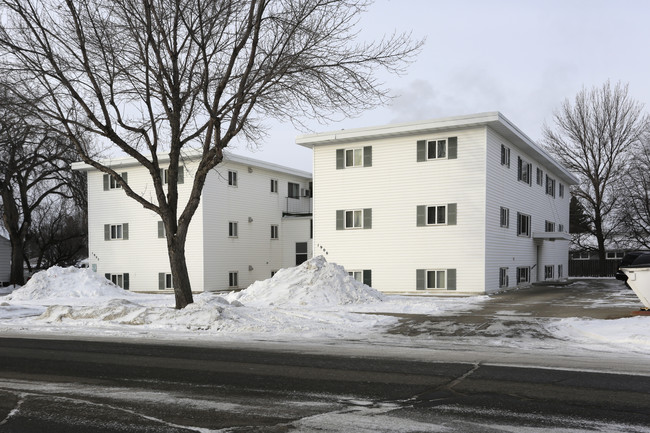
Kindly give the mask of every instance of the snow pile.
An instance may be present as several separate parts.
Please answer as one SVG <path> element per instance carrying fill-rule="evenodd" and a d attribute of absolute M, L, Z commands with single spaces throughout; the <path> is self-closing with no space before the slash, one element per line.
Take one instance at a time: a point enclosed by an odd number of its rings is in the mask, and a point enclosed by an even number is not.
<path fill-rule="evenodd" d="M 130 294 L 89 269 L 82 269 L 73 267 L 63 268 L 56 266 L 37 273 L 23 286 L 6 297 L 6 301 L 18 301 L 51 300 L 70 298 L 120 297 L 128 296 Z"/>
<path fill-rule="evenodd" d="M 605 320 L 574 318 L 561 319 L 550 324 L 547 328 L 557 338 L 589 344 L 595 342 L 604 343 L 612 346 L 616 350 L 618 345 L 624 346 L 626 351 L 635 351 L 646 352 L 650 351 L 650 336 L 649 317 L 638 316 L 613 320 Z"/>
<path fill-rule="evenodd" d="M 379 291 L 357 281 L 349 275 L 342 266 L 332 263 L 328 263 L 323 256 L 317 256 L 294 268 L 281 269 L 270 279 L 256 282 L 243 291 L 229 294 L 226 298 L 230 301 L 237 300 L 246 305 L 287 307 L 303 306 L 318 307 L 327 307 L 354 304 L 367 304 L 383 301 L 384 297 Z"/>

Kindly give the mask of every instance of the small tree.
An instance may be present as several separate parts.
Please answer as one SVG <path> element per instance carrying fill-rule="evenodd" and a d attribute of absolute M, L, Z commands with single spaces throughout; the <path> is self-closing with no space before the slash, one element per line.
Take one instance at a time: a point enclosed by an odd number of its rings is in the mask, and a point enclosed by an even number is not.
<path fill-rule="evenodd" d="M 59 133 L 29 114 L 28 110 L 8 94 L 6 88 L 0 87 L 0 191 L 2 218 L 3 224 L 8 233 L 11 246 L 11 260 L 10 283 L 21 285 L 25 283 L 23 262 L 27 260 L 25 247 L 32 229 L 34 213 L 44 204 L 56 196 L 60 199 L 71 198 L 69 187 L 73 175 L 69 166 L 76 154 L 68 140 Z"/>
<path fill-rule="evenodd" d="M 64 126 L 73 140 L 76 127 L 84 129 L 137 160 L 150 174 L 156 196 L 152 200 L 133 190 L 110 165 L 92 157 L 84 143 L 76 142 L 82 161 L 114 177 L 128 196 L 161 217 L 165 228 L 177 309 L 193 301 L 185 257 L 185 245 L 189 225 L 197 208 L 208 172 L 223 160 L 223 151 L 235 137 L 258 138 L 263 132 L 262 119 L 269 117 L 299 123 L 305 116 L 324 120 L 333 115 L 350 115 L 384 102 L 387 94 L 374 76 L 379 69 L 398 73 L 417 52 L 421 43 L 413 43 L 408 35 L 397 35 L 371 43 L 359 43 L 356 27 L 359 16 L 370 3 L 363 0 L 70 0 L 64 2 L 44 0 L 0 0 L 4 7 L 5 24 L 0 31 L 0 47 L 5 49 L 5 72 L 15 80 L 19 94 L 36 94 L 43 102 L 36 107 L 41 115 Z M 177 181 L 184 156 L 193 149 L 198 161 L 188 202 L 179 204 Z M 162 167 L 157 157 L 161 151 L 169 154 L 169 163 Z M 160 176 L 160 168 L 168 169 L 168 182 L 165 187 Z M 36 83 L 33 89 L 24 89 L 21 83 Z"/>
<path fill-rule="evenodd" d="M 608 81 L 603 86 L 588 91 L 584 89 L 577 94 L 573 103 L 567 99 L 554 114 L 554 127 L 545 126 L 543 131 L 545 147 L 568 169 L 579 177 L 580 183 L 573 191 L 588 215 L 587 221 L 591 233 L 596 239 L 599 257 L 601 261 L 601 273 L 605 276 L 605 241 L 620 229 L 621 220 L 617 211 L 619 207 L 621 198 L 618 193 L 622 178 L 629 164 L 630 157 L 639 141 L 647 121 L 642 112 L 642 105 L 628 97 L 628 86 L 618 83 L 613 89 Z"/>

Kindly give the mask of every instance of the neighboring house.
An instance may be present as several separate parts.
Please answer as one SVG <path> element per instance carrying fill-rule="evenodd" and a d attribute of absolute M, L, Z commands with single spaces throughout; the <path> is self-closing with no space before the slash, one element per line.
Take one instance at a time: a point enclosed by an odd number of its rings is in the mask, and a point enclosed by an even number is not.
<path fill-rule="evenodd" d="M 342 265 L 357 278 L 382 291 L 444 293 L 450 290 L 468 293 L 484 293 L 537 281 L 563 279 L 567 276 L 568 266 L 570 185 L 576 184 L 578 180 L 500 113 L 493 112 L 411 123 L 338 131 L 300 136 L 295 142 L 314 150 L 314 255 L 323 254 L 329 260 Z"/>
<path fill-rule="evenodd" d="M 11 246 L 10 241 L 6 238 L 0 234 L 0 286 L 4 286 L 8 285 L 10 280 L 11 266 Z"/>
<path fill-rule="evenodd" d="M 256 280 L 266 279 L 281 268 L 294 266 L 311 257 L 311 173 L 229 154 L 223 163 L 209 173 L 201 197 L 200 204 L 191 222 L 186 245 L 186 258 L 193 291 L 211 291 L 246 287 Z M 137 291 L 171 290 L 172 282 L 164 229 L 160 217 L 126 196 L 122 190 L 111 177 L 83 163 L 74 163 L 73 169 L 88 171 L 89 267 L 126 289 Z M 147 171 L 132 157 L 105 162 L 124 177 L 131 188 L 149 200 L 155 200 L 152 181 Z M 185 203 L 192 185 L 193 174 L 198 162 L 190 157 L 185 160 L 183 172 L 179 180 L 179 203 Z M 160 156 L 162 165 L 168 160 Z"/>

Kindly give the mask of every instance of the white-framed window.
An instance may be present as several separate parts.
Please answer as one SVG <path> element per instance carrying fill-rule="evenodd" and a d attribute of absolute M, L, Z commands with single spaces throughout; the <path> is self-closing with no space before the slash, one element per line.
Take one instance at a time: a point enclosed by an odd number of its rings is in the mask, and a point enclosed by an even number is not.
<path fill-rule="evenodd" d="M 555 180 L 547 175 L 546 176 L 546 194 L 555 197 Z"/>
<path fill-rule="evenodd" d="M 559 192 L 559 196 L 560 198 L 564 198 L 564 184 L 560 183 L 558 185 Z"/>
<path fill-rule="evenodd" d="M 288 182 L 288 197 L 291 198 L 296 198 L 296 199 L 300 198 L 300 186 L 298 183 Z"/>
<path fill-rule="evenodd" d="M 426 270 L 426 289 L 446 289 L 447 286 L 446 281 L 446 270 L 442 269 L 438 269 L 434 270 Z"/>
<path fill-rule="evenodd" d="M 278 193 L 278 180 L 276 179 L 271 179 L 270 182 L 270 192 L 273 193 Z"/>
<path fill-rule="evenodd" d="M 128 273 L 116 274 L 106 273 L 105 278 L 112 282 L 114 284 L 124 289 L 125 290 L 129 290 L 129 275 Z"/>
<path fill-rule="evenodd" d="M 229 272 L 229 287 L 232 288 L 237 288 L 238 286 L 238 272 L 236 271 L 233 271 Z"/>
<path fill-rule="evenodd" d="M 563 266 L 564 265 L 560 264 L 558 266 L 558 279 L 560 279 L 564 277 L 563 272 Z"/>
<path fill-rule="evenodd" d="M 296 256 L 296 266 L 297 266 L 308 260 L 308 243 L 306 242 L 296 242 L 295 246 Z"/>
<path fill-rule="evenodd" d="M 624 252 L 620 251 L 616 252 L 606 252 L 606 259 L 609 260 L 618 260 L 622 259 L 625 254 Z"/>
<path fill-rule="evenodd" d="M 129 236 L 129 223 L 124 223 L 120 224 L 104 224 L 104 241 L 123 240 L 128 240 Z"/>
<path fill-rule="evenodd" d="M 502 288 L 508 287 L 509 285 L 508 269 L 507 267 L 503 267 L 499 269 L 499 287 Z"/>
<path fill-rule="evenodd" d="M 115 225 L 110 225 L 110 239 L 112 240 L 119 239 L 123 239 L 123 225 L 121 224 L 113 224 Z"/>
<path fill-rule="evenodd" d="M 359 167 L 363 166 L 363 148 L 356 148 L 352 149 L 345 149 L 345 168 L 354 167 Z"/>
<path fill-rule="evenodd" d="M 536 170 L 536 184 L 542 186 L 543 186 L 544 177 L 543 176 L 543 171 L 541 168 L 537 167 Z"/>
<path fill-rule="evenodd" d="M 279 226 L 277 225 L 271 225 L 271 239 L 279 239 Z"/>
<path fill-rule="evenodd" d="M 238 186 L 237 173 L 238 172 L 234 171 L 229 170 L 228 173 L 228 185 L 231 186 L 236 187 Z"/>
<path fill-rule="evenodd" d="M 121 189 L 122 185 L 118 183 L 117 179 L 111 175 L 107 174 L 103 174 L 103 190 L 117 189 Z M 124 182 L 128 183 L 128 172 L 121 172 L 120 175 Z"/>
<path fill-rule="evenodd" d="M 159 285 L 159 289 L 162 290 L 169 289 L 173 289 L 173 281 L 172 274 L 170 273 L 162 273 L 160 277 L 161 277 L 161 280 Z"/>
<path fill-rule="evenodd" d="M 160 174 L 161 180 L 163 184 L 164 185 L 169 183 L 169 176 L 168 169 L 164 168 L 160 168 Z M 179 166 L 177 176 L 177 184 L 183 184 L 184 182 L 184 168 L 183 166 Z"/>
<path fill-rule="evenodd" d="M 439 140 L 431 140 L 427 141 L 427 159 L 447 159 L 447 139 L 441 139 Z"/>
<path fill-rule="evenodd" d="M 119 184 L 116 178 L 112 176 L 110 176 L 109 179 L 109 188 L 112 189 L 117 189 L 122 188 L 121 184 Z"/>
<path fill-rule="evenodd" d="M 363 282 L 363 271 L 359 271 L 355 270 L 356 271 L 348 271 L 348 275 L 350 276 L 357 281 L 362 282 Z"/>
<path fill-rule="evenodd" d="M 555 232 L 555 223 L 547 220 L 546 222 L 545 220 L 545 232 Z"/>
<path fill-rule="evenodd" d="M 562 233 L 564 233 L 564 226 L 563 224 L 559 224 L 558 227 L 558 231 Z"/>
<path fill-rule="evenodd" d="M 509 168 L 510 166 L 510 148 L 506 146 L 503 144 L 501 144 L 501 165 L 503 165 Z"/>
<path fill-rule="evenodd" d="M 234 238 L 238 237 L 238 222 L 230 221 L 229 224 L 229 232 L 228 236 L 232 238 Z"/>
<path fill-rule="evenodd" d="M 517 212 L 517 236 L 530 237 L 531 217 L 528 215 Z"/>
<path fill-rule="evenodd" d="M 500 226 L 506 228 L 510 227 L 509 226 L 509 209 L 501 206 L 500 211 Z"/>
<path fill-rule="evenodd" d="M 426 206 L 426 225 L 447 225 L 447 205 L 437 205 L 433 206 Z"/>
<path fill-rule="evenodd" d="M 554 265 L 546 265 L 544 268 L 544 279 L 547 280 L 552 280 L 554 277 Z"/>
<path fill-rule="evenodd" d="M 582 251 L 580 252 L 576 252 L 572 253 L 572 259 L 577 260 L 589 260 L 590 258 L 590 252 L 586 251 Z"/>
<path fill-rule="evenodd" d="M 518 180 L 531 185 L 532 183 L 532 164 L 527 162 L 520 157 L 518 157 Z"/>
<path fill-rule="evenodd" d="M 363 212 L 362 208 L 357 210 L 345 210 L 345 229 L 352 229 L 363 228 Z"/>
<path fill-rule="evenodd" d="M 517 283 L 526 283 L 530 281 L 530 267 L 517 267 Z"/>

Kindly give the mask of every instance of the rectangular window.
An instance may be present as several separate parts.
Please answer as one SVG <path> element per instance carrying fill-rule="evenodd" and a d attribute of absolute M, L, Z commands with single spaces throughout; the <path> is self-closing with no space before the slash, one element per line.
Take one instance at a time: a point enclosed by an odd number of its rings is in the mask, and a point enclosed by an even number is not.
<path fill-rule="evenodd" d="M 116 178 L 108 174 L 103 174 L 103 190 L 116 189 L 120 189 L 123 187 L 117 182 Z M 128 173 L 123 171 L 120 175 L 122 179 L 125 183 L 128 183 Z"/>
<path fill-rule="evenodd" d="M 624 254 L 624 252 L 607 252 L 606 255 L 606 259 L 609 260 L 619 260 L 623 258 Z"/>
<path fill-rule="evenodd" d="M 291 198 L 296 198 L 296 199 L 300 198 L 300 185 L 296 183 L 288 182 L 288 197 Z"/>
<path fill-rule="evenodd" d="M 544 182 L 543 175 L 543 170 L 538 167 L 536 169 L 536 181 L 537 185 L 543 186 L 543 180 Z"/>
<path fill-rule="evenodd" d="M 118 239 L 122 239 L 123 237 L 123 228 L 122 224 L 119 224 L 115 225 L 111 225 L 110 228 L 110 238 L 111 240 Z"/>
<path fill-rule="evenodd" d="M 117 180 L 112 176 L 110 176 L 110 181 L 109 188 L 111 189 L 115 189 L 122 188 L 121 184 L 119 184 Z"/>
<path fill-rule="evenodd" d="M 232 288 L 237 288 L 238 286 L 238 272 L 236 271 L 233 271 L 229 272 L 229 287 Z"/>
<path fill-rule="evenodd" d="M 510 227 L 509 226 L 509 209 L 507 208 L 501 207 L 500 210 L 500 226 L 506 228 Z"/>
<path fill-rule="evenodd" d="M 555 223 L 550 221 L 545 221 L 545 232 L 555 232 Z"/>
<path fill-rule="evenodd" d="M 506 267 L 502 267 L 499 271 L 499 287 L 502 288 L 508 287 L 509 283 L 508 278 L 508 268 Z"/>
<path fill-rule="evenodd" d="M 447 205 L 440 205 L 438 206 L 427 206 L 427 225 L 442 225 L 446 224 L 447 218 L 446 219 L 447 213 Z"/>
<path fill-rule="evenodd" d="M 129 290 L 129 275 L 128 273 L 118 274 L 114 274 L 106 273 L 105 278 L 112 282 L 114 284 L 124 289 L 125 290 Z"/>
<path fill-rule="evenodd" d="M 443 139 L 444 140 L 431 140 L 427 142 L 427 159 L 443 159 L 447 157 L 447 141 Z"/>
<path fill-rule="evenodd" d="M 363 148 L 357 148 L 353 149 L 345 149 L 345 167 L 358 167 L 363 166 Z"/>
<path fill-rule="evenodd" d="M 428 270 L 426 273 L 426 289 L 446 289 L 446 270 Z"/>
<path fill-rule="evenodd" d="M 270 189 L 271 193 L 278 193 L 278 180 L 276 179 L 271 179 L 270 182 Z"/>
<path fill-rule="evenodd" d="M 558 279 L 560 279 L 564 277 L 563 272 L 563 266 L 564 265 L 560 264 L 558 266 Z"/>
<path fill-rule="evenodd" d="M 227 236 L 235 238 L 238 237 L 238 222 L 229 222 L 229 235 Z"/>
<path fill-rule="evenodd" d="M 518 267 L 517 270 L 517 283 L 526 283 L 530 281 L 530 268 L 528 267 Z"/>
<path fill-rule="evenodd" d="M 530 237 L 531 217 L 528 215 L 520 213 L 517 213 L 517 235 L 520 236 Z"/>
<path fill-rule="evenodd" d="M 363 210 L 351 210 L 349 211 L 345 211 L 345 228 L 348 229 L 359 228 L 363 228 Z"/>
<path fill-rule="evenodd" d="M 546 194 L 555 197 L 555 180 L 546 175 Z"/>
<path fill-rule="evenodd" d="M 164 275 L 164 289 L 173 289 L 173 280 L 172 275 L 171 273 L 167 273 L 165 274 Z"/>
<path fill-rule="evenodd" d="M 532 180 L 531 175 L 532 168 L 532 164 L 525 161 L 518 156 L 518 180 L 531 185 Z"/>
<path fill-rule="evenodd" d="M 296 242 L 295 246 L 296 254 L 296 266 L 297 266 L 308 260 L 308 246 L 307 242 Z"/>
<path fill-rule="evenodd" d="M 105 241 L 116 240 L 122 239 L 123 240 L 129 240 L 129 223 L 124 223 L 122 224 L 104 224 L 104 237 Z"/>
<path fill-rule="evenodd" d="M 277 225 L 271 225 L 271 239 L 279 239 L 279 226 Z"/>
<path fill-rule="evenodd" d="M 558 186 L 559 190 L 559 196 L 560 198 L 564 198 L 564 185 L 561 183 L 560 182 Z"/>
<path fill-rule="evenodd" d="M 564 226 L 563 224 L 559 224 L 558 229 L 559 232 L 564 233 Z"/>
<path fill-rule="evenodd" d="M 510 166 L 510 148 L 507 147 L 502 144 L 501 145 L 501 165 L 503 165 L 509 168 Z"/>
<path fill-rule="evenodd" d="M 229 169 L 228 174 L 228 185 L 230 186 L 237 187 L 238 184 L 237 179 L 237 172 L 235 171 L 230 171 Z"/>
<path fill-rule="evenodd" d="M 546 265 L 544 269 L 544 276 L 545 280 L 550 280 L 554 278 L 554 266 L 552 265 Z"/>
<path fill-rule="evenodd" d="M 590 253 L 587 251 L 583 251 L 581 252 L 576 252 L 572 253 L 572 259 L 577 260 L 589 260 L 590 258 Z"/>
<path fill-rule="evenodd" d="M 348 274 L 350 276 L 357 281 L 362 282 L 363 282 L 363 271 L 349 271 Z"/>

